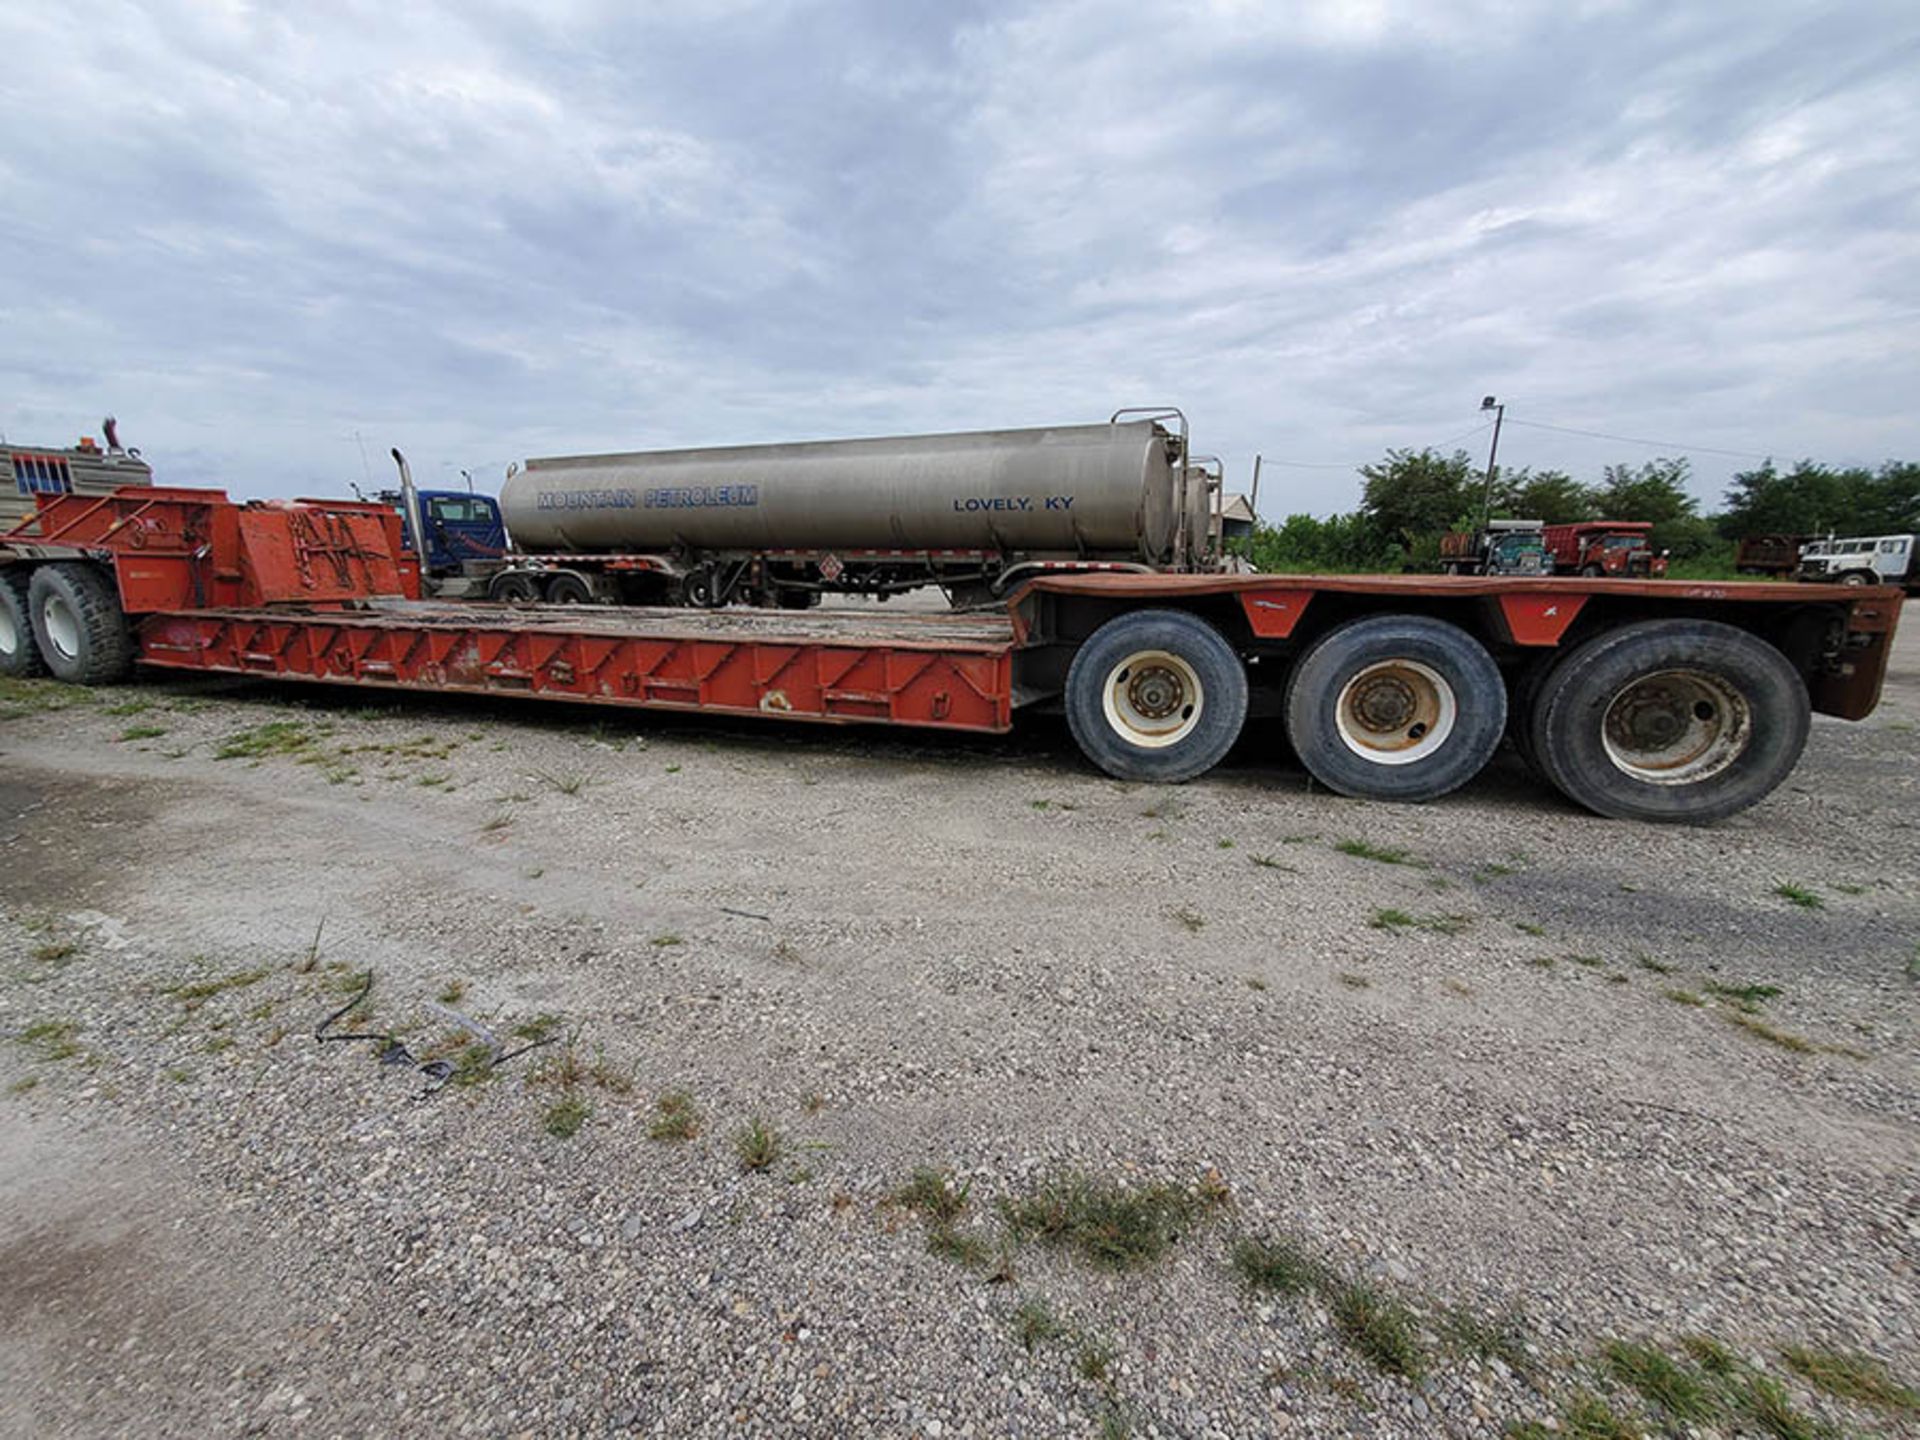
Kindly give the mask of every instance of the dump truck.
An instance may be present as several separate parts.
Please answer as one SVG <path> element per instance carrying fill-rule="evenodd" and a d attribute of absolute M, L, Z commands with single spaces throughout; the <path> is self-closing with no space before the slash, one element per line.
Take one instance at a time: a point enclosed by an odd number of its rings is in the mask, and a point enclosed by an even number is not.
<path fill-rule="evenodd" d="M 1448 574 L 1544 575 L 1552 571 L 1544 543 L 1542 522 L 1537 520 L 1508 519 L 1490 521 L 1481 531 L 1449 532 L 1441 537 L 1440 558 L 1442 571 Z"/>
<path fill-rule="evenodd" d="M 43 447 L 0 442 L 0 530 L 32 514 L 41 494 L 105 494 L 124 486 L 152 483 L 152 469 L 136 449 L 131 451 L 120 444 L 116 420 L 110 415 L 101 424 L 106 443 L 104 449 L 94 437 L 83 437 L 72 447 Z"/>
<path fill-rule="evenodd" d="M 1665 576 L 1668 558 L 1663 554 L 1656 555 L 1650 547 L 1651 522 L 1602 521 L 1547 526 L 1543 535 L 1555 574 L 1576 574 L 1589 577 L 1641 575 L 1650 578 Z"/>
<path fill-rule="evenodd" d="M 428 591 L 440 597 L 534 602 L 811 608 L 827 593 L 887 597 L 934 585 L 960 601 L 991 601 L 1033 575 L 1075 573 L 1203 573 L 1224 568 L 1223 527 L 1213 521 L 1220 484 L 1217 460 L 1189 455 L 1185 416 L 1174 406 L 1116 411 L 1107 423 L 761 445 L 537 458 L 510 467 L 497 502 L 483 494 L 417 489 L 399 450 L 400 490 L 379 497 L 401 512 L 405 542 L 419 553 Z"/>

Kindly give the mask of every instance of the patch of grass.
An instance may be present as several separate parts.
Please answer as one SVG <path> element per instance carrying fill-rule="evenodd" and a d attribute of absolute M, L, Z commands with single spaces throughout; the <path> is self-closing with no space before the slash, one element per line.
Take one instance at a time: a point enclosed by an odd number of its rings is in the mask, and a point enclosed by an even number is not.
<path fill-rule="evenodd" d="M 1474 871 L 1471 877 L 1474 884 L 1485 884 L 1495 879 L 1507 877 L 1515 873 L 1514 867 L 1498 863 L 1489 863 Z"/>
<path fill-rule="evenodd" d="M 1819 1347 L 1785 1346 L 1780 1353 L 1788 1366 L 1814 1387 L 1830 1395 L 1880 1408 L 1905 1413 L 1920 1412 L 1920 1393 L 1896 1380 L 1883 1362 L 1871 1356 Z"/>
<path fill-rule="evenodd" d="M 1205 927 L 1207 921 L 1204 915 L 1190 907 L 1182 906 L 1169 912 L 1171 918 L 1178 922 L 1191 933 L 1197 933 Z"/>
<path fill-rule="evenodd" d="M 1794 1406 L 1783 1385 L 1777 1380 L 1761 1375 L 1749 1375 L 1735 1397 L 1735 1405 L 1743 1419 L 1774 1440 L 1829 1440 L 1837 1434 L 1831 1427 L 1808 1416 Z"/>
<path fill-rule="evenodd" d="M 0 677 L 0 721 L 22 718 L 30 714 L 60 711 L 72 707 L 97 703 L 98 696 L 89 689 L 49 680 L 34 680 Z"/>
<path fill-rule="evenodd" d="M 513 817 L 510 813 L 502 811 L 488 818 L 480 827 L 481 833 L 500 833 L 511 827 L 513 823 Z"/>
<path fill-rule="evenodd" d="M 1738 1008 L 1747 1013 L 1756 1013 L 1763 1002 L 1777 997 L 1783 993 L 1780 987 L 1765 984 L 1730 985 L 1709 980 L 1703 988 L 1712 995 L 1731 1002 Z"/>
<path fill-rule="evenodd" d="M 1723 1406 L 1708 1377 L 1692 1367 L 1676 1361 L 1651 1344 L 1611 1339 L 1601 1350 L 1607 1370 L 1615 1381 L 1636 1391 L 1643 1399 L 1674 1420 L 1683 1422 L 1710 1421 L 1721 1415 Z"/>
<path fill-rule="evenodd" d="M 1340 972 L 1335 976 L 1339 983 L 1350 989 L 1363 989 L 1371 987 L 1371 980 L 1366 976 L 1351 972 Z"/>
<path fill-rule="evenodd" d="M 1221 850 L 1230 850 L 1235 848 L 1236 843 L 1232 838 L 1223 838 L 1216 840 L 1216 849 Z"/>
<path fill-rule="evenodd" d="M 1383 864 L 1420 866 L 1424 863 L 1416 859 L 1410 850 L 1398 847 L 1380 846 L 1362 839 L 1347 839 L 1335 843 L 1332 848 L 1342 854 Z"/>
<path fill-rule="evenodd" d="M 1866 884 L 1851 882 L 1836 882 L 1833 888 L 1845 895 L 1853 897 L 1868 893 L 1870 886 Z"/>
<path fill-rule="evenodd" d="M 749 1172 L 762 1172 L 770 1168 L 778 1158 L 781 1150 L 781 1140 L 778 1133 L 755 1116 L 735 1134 L 734 1144 L 736 1155 L 743 1170 Z"/>
<path fill-rule="evenodd" d="M 1634 961 L 1638 967 L 1652 973 L 1664 976 L 1673 974 L 1676 967 L 1643 954 L 1637 954 Z"/>
<path fill-rule="evenodd" d="M 1728 1021 L 1749 1034 L 1785 1050 L 1797 1053 L 1811 1053 L 1819 1049 L 1813 1043 L 1798 1035 L 1778 1029 L 1751 1012 L 1736 1010 L 1723 1012 Z"/>
<path fill-rule="evenodd" d="M 28 1075 L 11 1082 L 7 1088 L 7 1094 L 16 1096 L 25 1095 L 39 1085 L 39 1077 L 32 1075 Z"/>
<path fill-rule="evenodd" d="M 649 944 L 657 948 L 669 948 L 685 944 L 683 937 L 676 933 L 668 932 L 651 937 Z"/>
<path fill-rule="evenodd" d="M 928 1253 L 971 1270 L 984 1269 L 994 1257 L 993 1248 L 980 1238 L 960 1231 L 948 1224 L 937 1223 L 928 1227 L 926 1247 Z"/>
<path fill-rule="evenodd" d="M 466 993 L 466 987 L 464 982 L 456 978 L 448 982 L 441 990 L 438 995 L 438 999 L 441 1004 L 452 1006 L 458 1004 L 464 997 Z"/>
<path fill-rule="evenodd" d="M 1027 1296 L 1020 1301 L 1013 1312 L 1013 1326 L 1016 1338 L 1030 1354 L 1041 1345 L 1063 1337 L 1068 1333 L 1067 1327 L 1058 1319 L 1049 1303 L 1041 1296 Z"/>
<path fill-rule="evenodd" d="M 1245 982 L 1248 988 L 1255 991 L 1266 991 L 1269 987 L 1268 982 L 1259 977 L 1246 977 Z"/>
<path fill-rule="evenodd" d="M 120 733 L 118 740 L 123 743 L 158 738 L 168 734 L 166 727 L 147 724 L 128 726 Z"/>
<path fill-rule="evenodd" d="M 237 732 L 219 742 L 212 756 L 217 761 L 241 758 L 259 760 L 278 755 L 295 755 L 308 749 L 314 742 L 315 736 L 306 722 L 292 720 L 275 720 Z"/>
<path fill-rule="evenodd" d="M 1326 1279 L 1326 1268 L 1298 1242 L 1285 1237 L 1267 1240 L 1247 1237 L 1235 1242 L 1230 1254 L 1231 1266 L 1249 1291 L 1293 1296 L 1307 1293 L 1319 1287 Z"/>
<path fill-rule="evenodd" d="M 1695 992 L 1681 988 L 1669 988 L 1662 991 L 1664 997 L 1676 1003 L 1693 1007 L 1703 1007 L 1706 1003 L 1705 999 Z"/>
<path fill-rule="evenodd" d="M 1584 968 L 1595 969 L 1602 968 L 1606 962 L 1599 956 L 1583 954 L 1574 954 L 1565 957 L 1571 962 Z"/>
<path fill-rule="evenodd" d="M 1411 1311 L 1402 1303 L 1363 1282 L 1351 1281 L 1332 1290 L 1325 1296 L 1337 1328 L 1353 1347 L 1380 1370 L 1410 1379 L 1418 1379 L 1424 1373 L 1425 1359 L 1419 1340 L 1419 1324 Z"/>
<path fill-rule="evenodd" d="M 584 772 L 568 771 L 559 773 L 536 772 L 537 778 L 558 793 L 569 796 L 578 796 L 591 782 L 592 776 Z"/>
<path fill-rule="evenodd" d="M 79 947 L 76 943 L 68 941 L 47 942 L 37 947 L 31 952 L 31 958 L 38 963 L 56 965 L 69 959 L 78 953 Z"/>
<path fill-rule="evenodd" d="M 485 1083 L 494 1077 L 496 1068 L 490 1048 L 477 1040 L 472 1040 L 460 1047 L 453 1057 L 453 1069 L 449 1083 L 462 1088 L 469 1088 Z"/>
<path fill-rule="evenodd" d="M 1001 1212 L 1015 1238 L 1033 1238 L 1074 1251 L 1092 1264 L 1109 1269 L 1130 1269 L 1158 1259 L 1179 1237 L 1224 1201 L 1223 1188 L 1189 1187 L 1163 1183 L 1131 1188 L 1105 1178 L 1068 1172 L 1045 1179 L 1026 1194 L 1001 1201 Z"/>
<path fill-rule="evenodd" d="M 1557 963 L 1556 958 L 1551 956 L 1537 956 L 1528 958 L 1527 963 L 1530 967 L 1545 970 L 1553 969 Z"/>
<path fill-rule="evenodd" d="M 548 1107 L 543 1116 L 543 1126 L 547 1133 L 558 1138 L 569 1139 L 577 1135 L 591 1114 L 591 1107 L 585 1099 L 577 1094 L 567 1094 Z"/>
<path fill-rule="evenodd" d="M 44 1020 L 30 1023 L 19 1033 L 21 1041 L 38 1049 L 42 1060 L 57 1061 L 71 1058 L 83 1052 L 75 1037 L 81 1028 L 74 1022 L 66 1020 Z"/>
<path fill-rule="evenodd" d="M 1560 1435 L 1566 1440 L 1643 1440 L 1644 1431 L 1640 1425 L 1618 1415 L 1602 1399 L 1582 1389 L 1562 1405 L 1560 1415 Z"/>
<path fill-rule="evenodd" d="M 100 712 L 106 716 L 121 718 L 141 714 L 152 708 L 153 702 L 143 699 L 137 699 L 105 707 Z"/>
<path fill-rule="evenodd" d="M 696 1105 L 690 1093 L 684 1090 L 672 1090 L 659 1095 L 654 1107 L 655 1112 L 648 1129 L 649 1137 L 657 1141 L 686 1141 L 696 1137 L 700 1129 L 700 1120 Z"/>
<path fill-rule="evenodd" d="M 1533 922 L 1523 921 L 1515 921 L 1514 928 L 1518 931 L 1533 937 L 1544 937 L 1547 932 L 1545 926 Z"/>
<path fill-rule="evenodd" d="M 1825 907 L 1824 898 L 1811 889 L 1789 882 L 1781 882 L 1774 887 L 1773 894 L 1788 901 L 1795 906 L 1807 909 L 1821 909 Z"/>
<path fill-rule="evenodd" d="M 549 1012 L 542 1012 L 527 1020 L 516 1023 L 510 1033 L 516 1038 L 529 1042 L 538 1042 L 551 1038 L 559 1033 L 565 1023 L 563 1017 Z"/>
<path fill-rule="evenodd" d="M 945 1224 L 957 1219 L 967 1207 L 970 1193 L 970 1182 L 956 1186 L 950 1172 L 930 1167 L 919 1167 L 914 1170 L 910 1179 L 889 1196 L 893 1204 L 923 1215 L 930 1221 Z"/>
<path fill-rule="evenodd" d="M 1097 1384 L 1104 1384 L 1109 1381 L 1117 1354 L 1115 1347 L 1099 1337 L 1085 1336 L 1076 1350 L 1074 1361 L 1074 1371 L 1081 1379 Z"/>
<path fill-rule="evenodd" d="M 1529 1374 L 1535 1365 L 1527 1349 L 1530 1330 L 1525 1317 L 1515 1310 L 1490 1318 L 1466 1307 L 1452 1306 L 1442 1312 L 1438 1328 L 1443 1341 L 1457 1353 L 1484 1359 L 1498 1359 L 1517 1374 Z"/>
<path fill-rule="evenodd" d="M 258 967 L 203 981 L 182 983 L 161 992 L 186 1003 L 192 1007 L 224 992 L 248 987 L 266 978 L 271 972 L 270 967 Z M 359 989 L 359 982 L 356 978 L 355 984 L 349 988 L 349 992 Z"/>
<path fill-rule="evenodd" d="M 1709 1374 L 1724 1379 L 1733 1377 L 1740 1372 L 1740 1362 L 1731 1350 L 1716 1338 L 1705 1335 L 1692 1335 L 1681 1338 L 1681 1347 L 1700 1368 Z"/>
<path fill-rule="evenodd" d="M 1370 928 L 1392 931 L 1410 928 L 1451 936 L 1461 933 L 1471 925 L 1473 917 L 1454 914 L 1440 914 L 1421 916 L 1396 908 L 1386 908 L 1375 911 L 1368 923 Z"/>

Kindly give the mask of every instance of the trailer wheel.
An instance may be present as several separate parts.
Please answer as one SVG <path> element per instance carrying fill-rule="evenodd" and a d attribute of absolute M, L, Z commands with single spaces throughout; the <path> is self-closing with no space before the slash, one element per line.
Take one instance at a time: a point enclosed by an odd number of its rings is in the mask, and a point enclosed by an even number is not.
<path fill-rule="evenodd" d="M 1249 698 L 1246 669 L 1228 641 L 1212 625 L 1185 611 L 1150 609 L 1123 614 L 1102 625 L 1075 653 L 1066 681 L 1066 711 L 1070 730 L 1084 754 L 1106 774 L 1125 780 L 1178 784 L 1212 769 L 1236 742 L 1244 723 Z"/>
<path fill-rule="evenodd" d="M 538 597 L 537 583 L 532 576 L 518 573 L 510 573 L 496 579 L 492 585 L 489 598 L 495 601 L 519 605 L 532 604 Z"/>
<path fill-rule="evenodd" d="M 1483 645 L 1457 626 L 1422 616 L 1386 615 L 1357 619 L 1331 630 L 1312 645 L 1291 670 L 1284 707 L 1288 734 L 1303 764 L 1318 781 L 1341 794 L 1386 800 L 1425 801 L 1451 792 L 1479 773 L 1498 746 L 1507 720 L 1505 680 Z"/>
<path fill-rule="evenodd" d="M 32 631 L 27 575 L 8 570 L 0 572 L 0 674 L 12 678 L 29 678 L 46 674 L 46 668 Z"/>
<path fill-rule="evenodd" d="M 1595 637 L 1547 672 L 1526 722 L 1542 772 L 1574 802 L 1608 818 L 1700 823 L 1717 820 L 1751 806 L 1776 788 L 1797 763 L 1810 731 L 1810 700 L 1803 679 L 1779 650 L 1744 631 L 1717 621 L 1646 621 Z"/>
<path fill-rule="evenodd" d="M 556 576 L 548 582 L 545 598 L 549 603 L 564 605 L 581 605 L 594 603 L 594 597 L 590 586 L 584 579 L 576 575 L 564 573 Z"/>
<path fill-rule="evenodd" d="M 113 584 L 101 570 L 89 564 L 64 562 L 38 567 L 31 576 L 28 597 L 33 633 L 44 662 L 55 677 L 71 683 L 98 684 L 122 678 L 130 669 L 133 653 L 133 639 Z"/>

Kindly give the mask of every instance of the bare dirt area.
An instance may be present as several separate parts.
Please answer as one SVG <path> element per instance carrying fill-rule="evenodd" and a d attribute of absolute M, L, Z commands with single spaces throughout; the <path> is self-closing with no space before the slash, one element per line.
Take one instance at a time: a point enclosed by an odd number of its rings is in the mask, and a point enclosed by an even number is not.
<path fill-rule="evenodd" d="M 1126 787 L 1093 774 L 1046 721 L 999 742 L 267 687 L 11 685 L 0 714 L 0 1434 L 601 1435 L 1906 1435 L 1920 1431 L 1920 782 L 1920 624 L 1909 624 L 1882 710 L 1858 726 L 1821 720 L 1795 779 L 1759 808 L 1708 830 L 1598 822 L 1539 791 L 1513 756 L 1441 804 L 1394 808 L 1314 794 L 1274 737 L 1185 788 Z M 450 1076 L 381 1061 L 384 1039 L 329 1043 L 315 1027 L 345 1009 L 334 1029 L 394 1038 Z"/>

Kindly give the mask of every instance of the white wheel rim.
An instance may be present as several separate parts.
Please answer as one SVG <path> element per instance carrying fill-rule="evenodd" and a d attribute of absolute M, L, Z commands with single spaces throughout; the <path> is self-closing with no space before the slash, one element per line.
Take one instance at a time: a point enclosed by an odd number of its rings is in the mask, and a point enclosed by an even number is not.
<path fill-rule="evenodd" d="M 1190 662 L 1171 652 L 1156 649 L 1134 652 L 1112 667 L 1103 688 L 1103 710 L 1110 728 L 1129 744 L 1154 749 L 1175 745 L 1192 734 L 1200 723 L 1204 708 L 1204 686 Z"/>
<path fill-rule="evenodd" d="M 1429 757 L 1445 745 L 1458 720 L 1458 699 L 1452 686 L 1436 669 L 1414 660 L 1395 657 L 1366 666 L 1350 678 L 1337 697 L 1335 716 L 1338 734 L 1350 751 L 1371 763 L 1393 766 L 1412 764 Z"/>
<path fill-rule="evenodd" d="M 1739 758 L 1752 739 L 1752 712 L 1743 695 L 1722 677 L 1699 670 L 1673 669 L 1643 675 L 1622 688 L 1609 704 L 1602 721 L 1602 740 L 1609 759 L 1619 770 L 1637 780 L 1656 785 L 1695 784 L 1718 773 Z"/>
<path fill-rule="evenodd" d="M 80 646 L 80 626 L 76 615 L 64 599 L 56 594 L 47 596 L 42 613 L 42 619 L 50 645 L 65 659 L 78 659 Z"/>
<path fill-rule="evenodd" d="M 0 605 L 0 655 L 12 656 L 19 651 L 21 639 L 19 629 L 15 623 L 10 609 Z"/>

